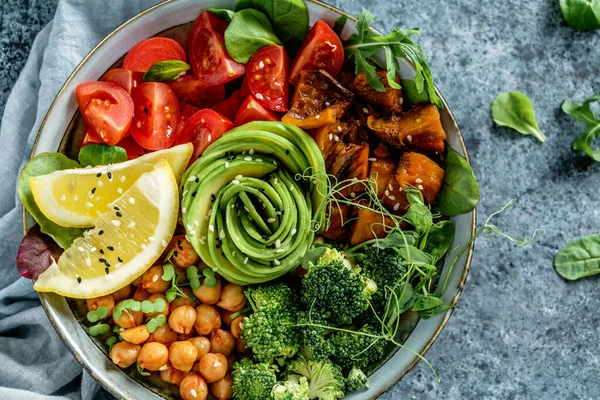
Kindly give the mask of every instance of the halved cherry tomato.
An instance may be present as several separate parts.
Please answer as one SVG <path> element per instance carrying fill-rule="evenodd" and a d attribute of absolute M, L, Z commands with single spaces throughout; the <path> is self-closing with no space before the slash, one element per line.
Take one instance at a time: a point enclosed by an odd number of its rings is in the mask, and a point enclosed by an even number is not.
<path fill-rule="evenodd" d="M 197 112 L 186 122 L 177 139 L 177 144 L 190 143 L 194 144 L 194 152 L 190 161 L 191 162 L 195 161 L 204 151 L 207 147 L 222 136 L 222 134 L 228 131 L 234 127 L 233 123 L 223 116 L 215 111 L 208 109 L 204 109 Z"/>
<path fill-rule="evenodd" d="M 278 116 L 264 107 L 254 99 L 252 95 L 249 95 L 240 107 L 235 117 L 235 126 L 239 126 L 253 121 L 277 121 L 281 119 Z"/>
<path fill-rule="evenodd" d="M 137 143 L 144 148 L 148 150 L 158 150 L 168 148 L 174 143 L 177 135 L 177 126 L 180 117 L 178 101 L 175 95 L 168 85 L 160 82 L 145 82 L 132 91 L 132 97 L 135 104 L 135 111 L 131 127 L 131 134 Z"/>
<path fill-rule="evenodd" d="M 130 95 L 122 88 L 116 84 L 111 82 L 85 82 L 78 85 L 76 89 L 76 98 L 81 112 L 89 127 L 101 138 L 103 142 L 110 145 L 114 145 L 124 137 L 130 127 L 134 110 L 134 104 Z"/>
<path fill-rule="evenodd" d="M 244 89 L 239 89 L 233 93 L 226 99 L 215 106 L 212 109 L 217 112 L 224 116 L 231 121 L 235 119 L 235 115 L 247 96 L 242 95 Z"/>
<path fill-rule="evenodd" d="M 143 73 L 139 72 L 130 71 L 123 68 L 117 68 L 110 70 L 104 74 L 100 80 L 106 82 L 110 82 L 114 83 L 125 89 L 130 95 L 133 88 L 134 88 L 139 84 L 143 83 Z"/>
<path fill-rule="evenodd" d="M 162 61 L 175 60 L 186 61 L 186 55 L 184 49 L 175 40 L 162 37 L 154 37 L 145 40 L 135 45 L 126 56 L 123 63 L 123 68 L 128 70 L 140 72 L 146 72 L 154 63 Z"/>
<path fill-rule="evenodd" d="M 129 136 L 122 139 L 118 144 L 116 145 L 125 149 L 129 160 L 137 158 L 150 152 L 144 149 L 130 136 Z"/>
<path fill-rule="evenodd" d="M 289 87 L 288 78 L 289 60 L 286 52 L 283 46 L 269 46 L 262 48 L 255 53 L 250 60 L 247 67 L 247 83 L 250 91 L 257 101 L 267 108 L 274 111 L 284 112 L 288 110 L 289 96 Z"/>
<path fill-rule="evenodd" d="M 300 77 L 301 70 L 309 70 L 320 69 L 324 70 L 334 77 L 338 74 L 342 66 L 344 59 L 344 50 L 340 39 L 334 31 L 329 26 L 326 22 L 319 20 L 314 24 L 302 45 L 292 65 L 290 76 L 290 83 L 296 85 Z"/>
<path fill-rule="evenodd" d="M 251 94 L 250 91 L 250 89 L 248 83 L 248 79 L 247 75 L 245 75 L 242 81 L 241 88 L 240 87 L 241 93 L 240 91 L 241 96 L 245 98 L 249 95 Z"/>
<path fill-rule="evenodd" d="M 199 111 L 199 109 L 189 104 L 180 104 L 180 118 L 177 127 L 177 133 L 176 137 L 179 137 L 180 133 L 188 119 L 192 116 L 197 112 Z"/>
<path fill-rule="evenodd" d="M 223 84 L 244 74 L 245 69 L 244 65 L 234 61 L 229 54 L 226 49 L 224 41 L 224 33 L 229 23 L 208 11 L 204 11 L 198 17 L 195 22 L 190 35 L 189 50 L 190 65 L 196 76 L 203 82 L 208 85 L 214 85 Z"/>
<path fill-rule="evenodd" d="M 225 90 L 224 85 L 217 85 L 209 86 L 202 81 L 198 79 L 190 72 L 189 72 L 175 80 L 167 83 L 173 91 L 181 103 L 190 104 L 200 109 L 205 108 L 209 108 L 222 101 L 225 97 Z"/>
<path fill-rule="evenodd" d="M 80 149 L 85 146 L 89 144 L 100 144 L 104 143 L 102 139 L 89 127 L 88 127 L 85 135 L 83 139 L 81 144 Z"/>

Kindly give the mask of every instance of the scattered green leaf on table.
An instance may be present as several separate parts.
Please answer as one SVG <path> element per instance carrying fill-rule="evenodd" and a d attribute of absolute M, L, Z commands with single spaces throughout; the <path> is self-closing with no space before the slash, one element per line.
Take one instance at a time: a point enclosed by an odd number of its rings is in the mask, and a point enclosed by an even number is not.
<path fill-rule="evenodd" d="M 241 63 L 246 64 L 255 53 L 260 49 L 267 46 L 282 44 L 278 37 L 274 34 L 272 26 L 268 18 L 262 13 L 253 9 L 246 9 L 236 12 L 225 32 L 225 42 L 227 50 L 234 60 Z"/>
<path fill-rule="evenodd" d="M 308 34 L 309 28 L 309 15 L 307 7 L 302 0 L 240 0 L 236 5 L 235 10 L 240 11 L 244 9 L 254 9 L 259 11 L 266 15 L 272 24 L 275 33 L 279 39 L 281 39 L 292 52 L 296 51 L 300 46 Z"/>
<path fill-rule="evenodd" d="M 168 60 L 154 63 L 145 73 L 143 77 L 145 82 L 165 82 L 172 81 L 183 75 L 187 71 L 190 69 L 190 65 L 180 60 Z"/>
<path fill-rule="evenodd" d="M 127 161 L 128 159 L 127 153 L 124 148 L 117 146 L 112 146 L 105 144 L 90 144 L 82 147 L 77 157 L 82 167 L 112 164 Z"/>
<path fill-rule="evenodd" d="M 50 236 L 61 248 L 65 249 L 69 247 L 76 238 L 81 236 L 85 230 L 78 228 L 68 228 L 60 226 L 51 221 L 45 217 L 35 202 L 29 184 L 29 179 L 33 177 L 44 175 L 60 170 L 76 168 L 80 168 L 80 164 L 61 154 L 55 153 L 41 153 L 30 160 L 23 169 L 18 180 L 18 193 L 25 207 L 38 223 L 42 232 Z"/>
<path fill-rule="evenodd" d="M 531 101 L 524 93 L 514 91 L 500 94 L 493 102 L 491 108 L 492 115 L 494 122 L 498 125 L 508 127 L 513 129 L 524 135 L 532 135 L 537 138 L 540 142 L 544 142 L 546 137 L 539 127 L 535 117 L 534 109 Z"/>
<path fill-rule="evenodd" d="M 231 22 L 232 17 L 235 13 L 234 11 L 226 9 L 222 9 L 210 8 L 206 11 L 208 11 L 214 14 L 227 22 Z"/>
<path fill-rule="evenodd" d="M 587 130 L 574 142 L 573 147 L 574 150 L 584 152 L 596 161 L 600 161 L 600 148 L 592 149 L 593 140 L 599 136 L 600 136 L 600 119 L 593 112 L 590 107 L 590 104 L 600 100 L 600 95 L 596 95 L 584 100 L 581 105 L 565 100 L 562 106 L 562 111 L 579 121 L 585 123 Z"/>
<path fill-rule="evenodd" d="M 598 29 L 600 29 L 600 0 L 560 0 L 560 7 L 563 15 L 570 27 L 575 30 L 582 31 L 588 31 Z"/>
<path fill-rule="evenodd" d="M 422 47 L 413 40 L 412 36 L 420 34 L 418 29 L 407 29 L 395 28 L 389 35 L 381 35 L 369 29 L 376 17 L 368 11 L 364 9 L 357 17 L 358 21 L 357 26 L 358 33 L 353 35 L 343 43 L 346 56 L 354 60 L 356 73 L 365 72 L 368 83 L 376 90 L 383 92 L 384 86 L 380 78 L 376 73 L 376 67 L 367 60 L 379 51 L 385 51 L 387 76 L 390 86 L 400 88 L 394 81 L 399 65 L 397 58 L 406 58 L 413 62 L 416 70 L 415 85 L 417 93 L 425 92 L 432 104 L 436 104 L 439 108 L 443 108 L 442 101 L 436 93 L 431 72 L 427 63 L 428 59 Z"/>
<path fill-rule="evenodd" d="M 472 211 L 477 205 L 480 198 L 479 185 L 468 162 L 447 144 L 447 149 L 445 165 L 445 174 L 441 189 L 438 195 L 437 202 L 437 211 L 446 216 L 451 216 L 463 214 Z"/>
<path fill-rule="evenodd" d="M 554 260 L 554 265 L 555 269 L 559 275 L 568 280 L 575 280 L 593 275 L 600 274 L 600 234 L 596 234 L 581 238 L 570 243 L 563 247 L 556 256 Z"/>

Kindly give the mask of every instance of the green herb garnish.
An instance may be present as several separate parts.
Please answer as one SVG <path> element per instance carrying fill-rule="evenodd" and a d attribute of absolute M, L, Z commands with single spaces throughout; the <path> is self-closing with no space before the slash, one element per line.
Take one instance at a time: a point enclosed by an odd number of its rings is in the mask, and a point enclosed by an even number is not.
<path fill-rule="evenodd" d="M 143 376 L 148 376 L 152 375 L 150 373 L 145 371 L 144 368 L 141 367 L 137 361 L 136 364 L 136 369 L 139 374 Z"/>
<path fill-rule="evenodd" d="M 202 270 L 202 274 L 203 274 L 205 278 L 204 279 L 203 284 L 209 287 L 214 287 L 216 286 L 218 282 L 215 276 L 215 271 L 211 268 L 207 267 Z"/>
<path fill-rule="evenodd" d="M 111 336 L 107 338 L 104 343 L 109 347 L 109 352 L 111 351 L 113 346 L 117 343 L 118 340 L 116 336 Z"/>
<path fill-rule="evenodd" d="M 234 11 L 226 9 L 222 9 L 210 8 L 206 10 L 208 11 L 229 23 L 235 13 Z"/>
<path fill-rule="evenodd" d="M 108 315 L 108 311 L 107 307 L 103 306 L 99 306 L 96 310 L 87 312 L 87 318 L 90 322 L 94 323 L 98 321 L 107 317 Z"/>
<path fill-rule="evenodd" d="M 105 334 L 109 332 L 111 327 L 107 324 L 101 323 L 89 327 L 88 331 L 90 336 L 100 336 Z"/>
<path fill-rule="evenodd" d="M 499 95 L 493 102 L 491 108 L 492 116 L 494 121 L 497 125 L 511 128 L 524 135 L 532 135 L 537 138 L 540 142 L 544 142 L 546 137 L 540 128 L 536 120 L 533 106 L 531 100 L 524 94 L 520 92 L 507 92 Z"/>
<path fill-rule="evenodd" d="M 127 152 L 124 148 L 117 146 L 112 146 L 105 144 L 90 144 L 82 147 L 77 157 L 82 167 L 91 166 L 105 165 L 123 162 L 128 160 Z"/>
<path fill-rule="evenodd" d="M 155 62 L 145 73 L 143 77 L 145 82 L 167 82 L 175 80 L 183 75 L 190 69 L 190 65 L 180 60 L 170 60 L 166 61 Z"/>
<path fill-rule="evenodd" d="M 163 314 L 159 314 L 159 315 L 149 320 L 146 324 L 147 331 L 152 334 L 158 327 L 163 326 L 166 324 L 167 320 L 166 316 Z"/>
<path fill-rule="evenodd" d="M 262 13 L 253 9 L 245 9 L 238 12 L 236 12 L 225 32 L 225 42 L 227 50 L 233 59 L 237 62 L 246 64 L 255 53 L 260 49 L 267 46 L 276 45 L 281 45 L 282 43 L 273 31 L 271 23 L 267 17 Z"/>

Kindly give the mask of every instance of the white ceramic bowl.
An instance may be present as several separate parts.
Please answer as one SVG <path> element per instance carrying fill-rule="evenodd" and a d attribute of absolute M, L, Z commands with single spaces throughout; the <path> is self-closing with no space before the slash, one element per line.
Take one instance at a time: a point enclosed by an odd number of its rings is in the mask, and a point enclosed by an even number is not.
<path fill-rule="evenodd" d="M 61 151 L 71 156 L 75 155 L 82 136 L 82 126 L 75 97 L 75 88 L 81 82 L 98 79 L 127 53 L 131 47 L 142 40 L 155 35 L 166 36 L 185 42 L 192 22 L 200 11 L 211 7 L 220 8 L 233 8 L 236 0 L 168 0 L 143 12 L 126 22 L 111 33 L 89 53 L 73 72 L 53 102 L 39 130 L 32 156 L 47 151 Z M 109 391 L 118 398 L 133 399 L 157 399 L 170 396 L 161 387 L 143 380 L 138 381 L 134 372 L 127 374 L 113 364 L 107 355 L 105 347 L 90 338 L 80 324 L 77 317 L 86 314 L 77 312 L 77 303 L 55 294 L 40 293 L 40 298 L 48 316 L 62 339 L 82 366 Z M 369 391 L 349 394 L 348 399 L 359 399 L 374 398 L 380 395 L 403 377 L 418 361 L 418 357 L 404 349 L 391 354 L 384 366 L 372 371 Z M 406 319 L 404 325 L 405 345 L 423 355 L 428 350 L 447 322 L 452 312 L 452 308 L 445 313 L 427 320 Z M 459 297 L 468 272 L 473 246 L 460 257 L 452 272 L 446 289 L 442 296 L 445 303 L 455 305 Z M 463 156 L 468 156 L 460 131 L 446 102 L 441 114 L 443 126 L 448 137 L 448 143 Z M 451 249 L 460 247 L 469 240 L 475 229 L 475 211 L 450 219 L 456 224 L 456 234 Z M 307 0 L 311 24 L 320 19 L 333 23 L 344 12 L 321 2 Z M 405 60 L 401 60 L 400 75 L 404 78 L 414 78 L 414 70 L 411 64 Z M 446 269 L 454 254 L 448 254 L 441 276 L 445 276 Z M 26 230 L 34 223 L 30 215 L 25 215 Z M 351 34 L 354 30 L 353 24 L 348 22 L 344 34 Z"/>

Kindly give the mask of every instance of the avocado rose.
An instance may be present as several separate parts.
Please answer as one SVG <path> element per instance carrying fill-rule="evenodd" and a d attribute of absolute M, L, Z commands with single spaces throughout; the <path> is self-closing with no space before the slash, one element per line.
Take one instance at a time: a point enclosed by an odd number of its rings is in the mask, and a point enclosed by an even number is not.
<path fill-rule="evenodd" d="M 265 282 L 276 278 L 299 266 L 317 231 L 322 230 L 325 208 L 323 204 L 328 189 L 324 161 L 318 148 L 310 136 L 302 130 L 292 125 L 279 122 L 252 122 L 229 131 L 209 147 L 199 159 L 192 164 L 182 179 L 181 187 L 182 199 L 181 204 L 182 218 L 190 241 L 202 260 L 230 282 L 242 285 Z"/>

